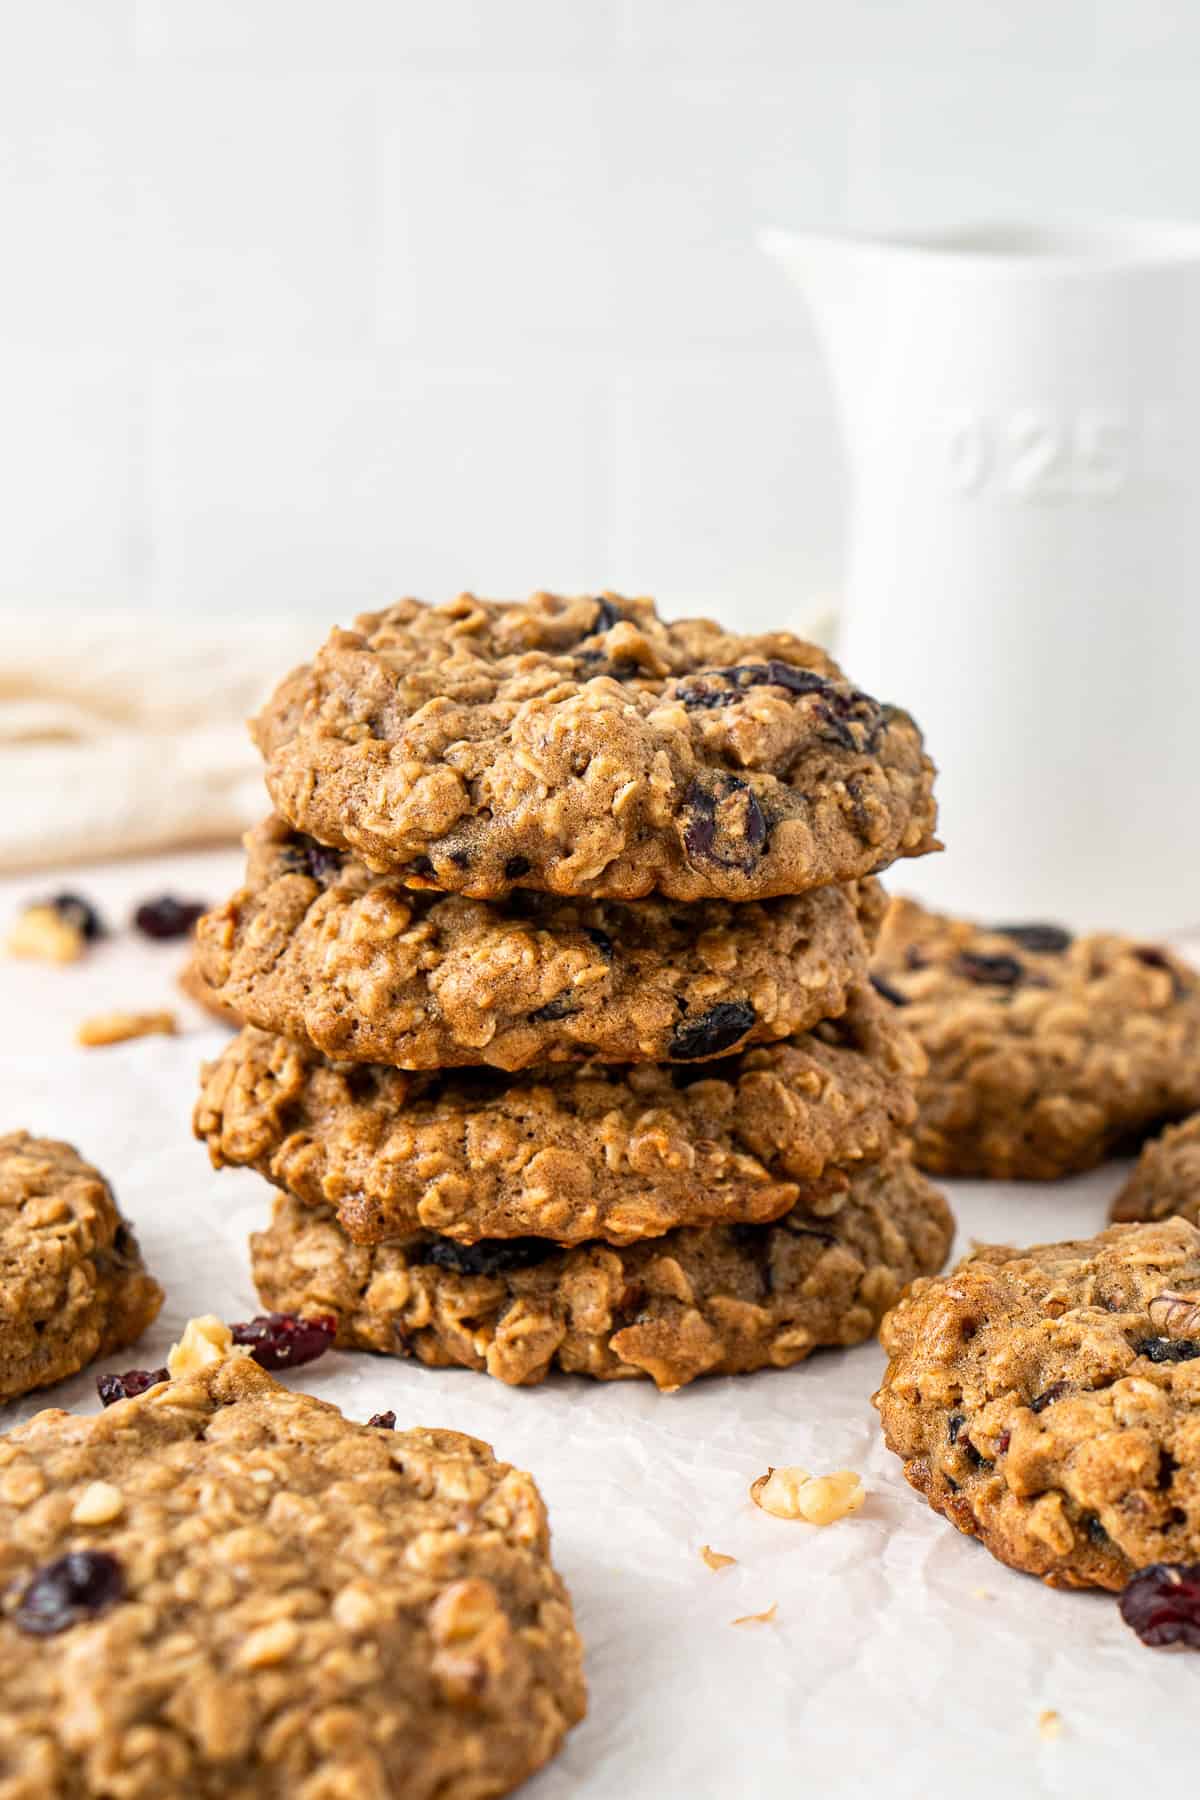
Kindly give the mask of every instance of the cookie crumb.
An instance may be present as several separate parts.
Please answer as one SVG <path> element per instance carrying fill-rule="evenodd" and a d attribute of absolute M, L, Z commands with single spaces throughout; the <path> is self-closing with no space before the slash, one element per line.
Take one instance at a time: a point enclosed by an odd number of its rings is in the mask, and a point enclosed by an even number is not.
<path fill-rule="evenodd" d="M 739 1617 L 730 1622 L 735 1626 L 744 1626 L 771 1623 L 777 1615 L 778 1602 L 772 1604 L 764 1611 Z"/>
<path fill-rule="evenodd" d="M 78 1044 L 85 1047 L 96 1047 L 114 1044 L 153 1034 L 176 1035 L 179 1028 L 174 1013 L 165 1011 L 144 1013 L 116 1012 L 94 1016 L 86 1020 L 79 1026 L 76 1036 Z"/>
<path fill-rule="evenodd" d="M 982 1586 L 978 1586 L 972 1589 L 972 1596 L 981 1600 L 990 1600 L 994 1597 L 991 1591 Z"/>
<path fill-rule="evenodd" d="M 1055 1709 L 1045 1709 L 1038 1716 L 1038 1729 L 1040 1737 L 1047 1742 L 1053 1741 L 1060 1737 L 1063 1727 L 1061 1716 Z"/>
<path fill-rule="evenodd" d="M 61 915 L 52 904 L 34 904 L 22 912 L 6 937 L 5 948 L 10 956 L 62 964 L 78 960 L 83 955 L 87 940 L 85 934 L 74 921 Z"/>
<path fill-rule="evenodd" d="M 703 1545 L 700 1551 L 700 1556 L 709 1569 L 716 1571 L 735 1564 L 737 1560 L 735 1557 L 716 1551 L 708 1545 Z"/>
<path fill-rule="evenodd" d="M 866 1496 L 861 1479 L 856 1472 L 844 1469 L 827 1475 L 814 1477 L 798 1466 L 782 1468 L 771 1467 L 750 1486 L 750 1496 L 756 1505 L 773 1516 L 790 1519 L 799 1518 L 816 1525 L 827 1525 L 860 1509 Z"/>

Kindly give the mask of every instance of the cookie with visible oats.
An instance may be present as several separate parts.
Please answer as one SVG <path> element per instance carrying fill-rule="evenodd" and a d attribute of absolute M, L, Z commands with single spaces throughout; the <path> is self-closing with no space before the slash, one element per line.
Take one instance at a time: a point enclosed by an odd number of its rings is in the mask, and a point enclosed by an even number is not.
<path fill-rule="evenodd" d="M 496 1460 L 486 1444 L 450 1431 L 388 1429 L 350 1423 L 333 1406 L 286 1388 L 231 1346 L 215 1321 L 194 1322 L 171 1361 L 172 1379 L 89 1418 L 49 1410 L 0 1439 L 0 1789 L 15 1800 L 176 1800 L 183 1795 L 239 1800 L 343 1800 L 402 1794 L 406 1800 L 474 1800 L 507 1792 L 549 1759 L 586 1708 L 580 1646 L 565 1588 L 551 1565 L 546 1513 L 532 1478 Z"/>
<path fill-rule="evenodd" d="M 918 1163 L 937 1174 L 1047 1180 L 1092 1167 L 1125 1144 L 1200 1106 L 1200 976 L 1181 958 L 1161 947 L 1107 933 L 1075 937 L 1056 925 L 1020 924 L 985 927 L 933 913 L 908 900 L 892 901 L 872 962 L 876 985 L 924 1048 L 930 1065 L 918 1088 L 919 1116 L 914 1138 Z"/>
<path fill-rule="evenodd" d="M 250 1166 L 309 1205 L 333 1205 L 349 1236 L 366 1244 L 423 1228 L 462 1241 L 536 1235 L 567 1243 L 597 1238 L 624 1243 L 681 1225 L 763 1221 L 785 1213 L 796 1201 L 799 1184 L 817 1178 L 827 1166 L 877 1160 L 913 1114 L 912 1084 L 919 1054 L 868 988 L 856 995 L 844 1016 L 805 1035 L 699 1065 L 553 1065 L 510 1076 L 487 1070 L 410 1074 L 373 1064 L 332 1064 L 305 1046 L 247 1027 L 206 1071 L 193 1122 L 215 1165 Z"/>
<path fill-rule="evenodd" d="M 313 1211 L 286 1194 L 277 1198 L 271 1227 L 252 1239 L 253 1275 L 266 1305 L 335 1315 L 340 1345 L 483 1371 L 511 1385 L 539 1383 L 553 1368 L 605 1380 L 650 1376 L 662 1389 L 674 1389 L 704 1374 L 729 1374 L 797 1364 L 818 1347 L 855 1344 L 868 1337 L 908 1281 L 943 1264 L 954 1228 L 945 1202 L 898 1147 L 883 1161 L 848 1174 L 837 1169 L 799 1188 L 799 1203 L 774 1224 L 683 1229 L 620 1249 L 596 1242 L 563 1249 L 536 1238 L 493 1240 L 469 1246 L 425 1233 L 370 1247 L 351 1244 L 328 1209 Z"/>
<path fill-rule="evenodd" d="M 134 1342 L 155 1319 L 162 1303 L 162 1291 L 145 1269 L 134 1231 L 122 1216 L 108 1183 L 70 1145 L 19 1131 L 0 1137 L 0 1399 L 9 1399 L 67 1378 L 95 1359 Z"/>
<path fill-rule="evenodd" d="M 999 1560 L 1062 1587 L 1122 1588 L 1134 1571 L 1155 1563 L 1193 1562 L 1200 1556 L 1200 1230 L 1180 1218 L 1159 1223 L 1111 1227 L 1092 1239 L 1018 1248 L 983 1245 L 945 1277 L 919 1281 L 884 1321 L 880 1334 L 890 1362 L 875 1401 L 888 1445 L 903 1460 L 907 1480 L 961 1531 L 978 1537 Z"/>
<path fill-rule="evenodd" d="M 571 599 L 543 593 L 511 605 L 465 595 L 437 607 L 409 599 L 333 633 L 313 661 L 290 674 L 253 724 L 276 810 L 302 831 L 416 883 L 487 899 L 523 886 L 559 894 L 634 899 L 655 891 L 678 900 L 749 900 L 799 892 L 876 873 L 897 858 L 934 850 L 933 770 L 911 717 L 855 689 L 823 651 L 785 632 L 739 637 L 706 620 L 662 621 L 650 600 L 609 595 Z"/>
<path fill-rule="evenodd" d="M 1111 1217 L 1116 1222 L 1152 1220 L 1178 1216 L 1200 1225 L 1200 1112 L 1146 1144 L 1129 1177 L 1112 1204 Z"/>
<path fill-rule="evenodd" d="M 885 902 L 876 881 L 741 906 L 715 900 L 688 906 L 653 897 L 636 903 L 565 899 L 524 890 L 494 902 L 409 889 L 398 877 L 373 875 L 362 862 L 316 844 L 274 818 L 249 835 L 247 883 L 229 903 L 201 920 L 198 942 L 203 971 L 220 1000 L 251 1024 L 310 1042 L 330 1057 L 422 1069 L 484 1064 L 511 1071 L 553 1061 L 697 1061 L 794 1035 L 844 1011 L 851 990 L 866 980 L 866 931 L 876 930 Z"/>

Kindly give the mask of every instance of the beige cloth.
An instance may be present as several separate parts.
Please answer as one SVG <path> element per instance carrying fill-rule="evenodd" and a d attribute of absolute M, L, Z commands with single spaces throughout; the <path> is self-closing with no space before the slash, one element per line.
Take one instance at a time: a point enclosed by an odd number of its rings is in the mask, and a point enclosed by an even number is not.
<path fill-rule="evenodd" d="M 233 839 L 268 810 L 259 763 L 244 722 L 279 679 L 323 640 L 330 619 L 281 614 L 246 618 L 89 610 L 85 613 L 5 614 L 0 655 L 0 869 L 12 870 Z"/>

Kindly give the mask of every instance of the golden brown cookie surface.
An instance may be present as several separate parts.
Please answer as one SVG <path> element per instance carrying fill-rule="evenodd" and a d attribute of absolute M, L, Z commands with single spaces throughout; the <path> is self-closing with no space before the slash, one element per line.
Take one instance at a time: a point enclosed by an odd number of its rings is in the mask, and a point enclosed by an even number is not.
<path fill-rule="evenodd" d="M 892 900 L 872 961 L 876 984 L 923 1047 L 930 1065 L 918 1088 L 920 1112 L 914 1138 L 918 1163 L 935 1173 L 1046 1180 L 1094 1166 L 1118 1146 L 1200 1106 L 1200 977 L 1181 959 L 1158 946 L 1103 933 L 1074 938 L 1057 926 L 1034 925 L 988 928 L 928 911 L 909 900 Z"/>
<path fill-rule="evenodd" d="M 856 690 L 822 651 L 786 633 L 738 637 L 703 619 L 664 623 L 648 599 L 538 596 L 510 605 L 466 595 L 439 607 L 408 600 L 333 634 L 314 660 L 287 677 L 254 725 L 276 811 L 323 843 L 359 852 L 371 866 L 452 891 L 490 899 L 515 887 L 629 900 L 655 891 L 676 899 L 759 899 L 860 878 L 901 857 L 935 849 L 931 767 L 912 719 Z"/>
<path fill-rule="evenodd" d="M 495 1460 L 487 1445 L 449 1431 L 376 1429 L 347 1422 L 334 1407 L 284 1388 L 245 1357 L 228 1357 L 88 1418 L 48 1410 L 0 1440 L 0 1682 L 0 1786 L 15 1796 L 53 1800 L 180 1800 L 339 1800 L 371 1795 L 440 1800 L 503 1794 L 544 1763 L 585 1709 L 580 1649 L 568 1598 L 550 1562 L 546 1512 L 531 1478 Z"/>
<path fill-rule="evenodd" d="M 422 1229 L 468 1242 L 487 1237 L 543 1236 L 565 1244 L 598 1237 L 616 1243 L 659 1234 L 677 1225 L 771 1219 L 794 1205 L 798 1183 L 818 1177 L 826 1167 L 878 1159 L 913 1113 L 912 1084 L 919 1054 L 867 987 L 842 1017 L 802 1036 L 696 1065 L 555 1065 L 507 1076 L 488 1070 L 411 1074 L 372 1064 L 332 1064 L 304 1046 L 247 1027 L 206 1072 L 193 1123 L 216 1165 L 251 1166 L 310 1205 L 333 1205 L 350 1237 L 367 1243 Z"/>
<path fill-rule="evenodd" d="M 662 1388 L 676 1388 L 702 1375 L 791 1366 L 820 1346 L 855 1344 L 869 1336 L 908 1280 L 942 1266 L 953 1230 L 947 1206 L 900 1149 L 881 1162 L 848 1174 L 835 1170 L 802 1189 L 800 1204 L 774 1224 L 683 1229 L 620 1249 L 592 1242 L 563 1251 L 536 1239 L 496 1240 L 469 1246 L 426 1234 L 375 1246 L 353 1245 L 328 1209 L 308 1209 L 287 1194 L 278 1197 L 271 1226 L 252 1240 L 254 1277 L 264 1303 L 274 1309 L 331 1312 L 338 1318 L 340 1344 L 415 1358 L 435 1366 L 462 1365 L 515 1385 L 539 1382 L 553 1367 L 605 1380 L 649 1376 Z"/>
<path fill-rule="evenodd" d="M 866 980 L 866 940 L 882 915 L 883 895 L 874 881 L 741 906 L 713 900 L 688 906 L 653 897 L 635 903 L 564 899 L 524 890 L 494 902 L 409 889 L 398 877 L 373 875 L 359 860 L 331 851 L 274 819 L 250 834 L 247 885 L 200 923 L 199 948 L 204 973 L 230 1010 L 263 1029 L 307 1040 L 329 1057 L 416 1069 L 487 1065 L 511 1071 L 553 1061 L 697 1061 L 802 1032 L 844 1011 L 851 990 Z"/>
<path fill-rule="evenodd" d="M 880 1335 L 891 1360 L 875 1401 L 888 1445 L 903 1460 L 907 1480 L 962 1531 L 980 1537 L 998 1559 L 1058 1586 L 1122 1587 L 1134 1570 L 1158 1561 L 1192 1562 L 1200 1555 L 1200 1339 L 1178 1333 L 1189 1317 L 1171 1296 L 1200 1296 L 1200 1229 L 1173 1218 L 1159 1224 L 1114 1226 L 1093 1239 L 1037 1246 L 1026 1251 L 986 1245 L 947 1275 L 919 1282 L 883 1322 Z"/>
<path fill-rule="evenodd" d="M 68 1144 L 16 1132 L 0 1137 L 0 1398 L 11 1398 L 62 1380 L 102 1355 L 134 1342 L 156 1317 L 164 1296 L 145 1268 L 133 1229 L 121 1214 L 107 1181 Z"/>

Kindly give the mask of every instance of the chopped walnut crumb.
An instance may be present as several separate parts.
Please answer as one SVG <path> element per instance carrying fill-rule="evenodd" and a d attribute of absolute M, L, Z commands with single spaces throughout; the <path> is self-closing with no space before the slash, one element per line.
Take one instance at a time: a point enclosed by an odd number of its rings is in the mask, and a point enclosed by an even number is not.
<path fill-rule="evenodd" d="M 730 1622 L 735 1626 L 744 1626 L 771 1623 L 777 1614 L 778 1602 L 772 1604 L 765 1611 L 739 1617 Z"/>
<path fill-rule="evenodd" d="M 792 1519 L 799 1518 L 816 1525 L 827 1525 L 862 1508 L 866 1495 L 860 1478 L 854 1471 L 840 1470 L 828 1475 L 814 1477 L 797 1465 L 778 1469 L 771 1467 L 751 1485 L 750 1496 L 756 1505 L 776 1517 Z"/>
<path fill-rule="evenodd" d="M 1045 1741 L 1054 1741 L 1062 1734 L 1063 1724 L 1060 1714 L 1055 1710 L 1051 1709 L 1045 1709 L 1038 1716 L 1038 1728 L 1040 1737 Z"/>
<path fill-rule="evenodd" d="M 179 1343 L 172 1346 L 167 1359 L 167 1368 L 172 1379 L 178 1379 L 193 1373 L 232 1354 L 246 1354 L 234 1347 L 232 1333 L 226 1324 L 214 1315 L 206 1315 L 192 1319 L 187 1323 Z"/>
<path fill-rule="evenodd" d="M 707 1545 L 703 1545 L 700 1551 L 701 1558 L 709 1569 L 716 1571 L 735 1564 L 737 1560 L 735 1557 L 716 1551 Z"/>
<path fill-rule="evenodd" d="M 152 1034 L 175 1035 L 178 1029 L 175 1014 L 165 1011 L 145 1013 L 115 1012 L 96 1016 L 84 1021 L 77 1030 L 77 1042 L 84 1047 L 105 1046 Z"/>
<path fill-rule="evenodd" d="M 1196 1337 L 1200 1332 L 1200 1299 L 1173 1291 L 1167 1290 L 1151 1300 L 1147 1310 L 1151 1322 L 1159 1332 L 1169 1338 L 1186 1339 Z"/>
<path fill-rule="evenodd" d="M 86 947 L 86 936 L 74 921 L 66 918 L 51 904 L 36 904 L 25 909 L 7 935 L 5 946 L 11 956 L 61 963 L 79 960 Z"/>
<path fill-rule="evenodd" d="M 109 1523 L 119 1517 L 125 1506 L 122 1492 L 112 1484 L 101 1481 L 94 1481 L 86 1488 L 75 1503 L 71 1513 L 72 1523 L 83 1525 L 99 1525 Z"/>

